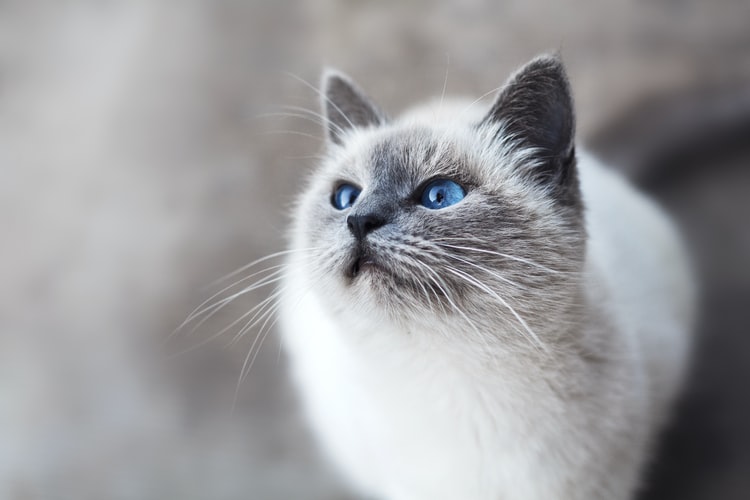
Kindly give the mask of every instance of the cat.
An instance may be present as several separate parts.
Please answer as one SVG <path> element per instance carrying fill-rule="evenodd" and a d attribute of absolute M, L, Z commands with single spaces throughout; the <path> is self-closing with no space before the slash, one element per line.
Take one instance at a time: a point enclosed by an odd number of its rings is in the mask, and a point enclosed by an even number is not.
<path fill-rule="evenodd" d="M 289 256 L 285 265 L 279 317 L 284 344 L 307 416 L 325 452 L 354 490 L 368 497 L 391 500 L 517 500 L 633 499 L 656 432 L 662 427 L 680 387 L 689 359 L 696 293 L 688 257 L 673 224 L 660 209 L 588 153 L 576 150 L 573 102 L 564 66 L 557 54 L 534 58 L 508 79 L 488 111 L 470 102 L 442 100 L 410 110 L 391 120 L 349 77 L 331 70 L 324 73 L 322 94 L 327 138 L 326 155 L 294 207 Z"/>

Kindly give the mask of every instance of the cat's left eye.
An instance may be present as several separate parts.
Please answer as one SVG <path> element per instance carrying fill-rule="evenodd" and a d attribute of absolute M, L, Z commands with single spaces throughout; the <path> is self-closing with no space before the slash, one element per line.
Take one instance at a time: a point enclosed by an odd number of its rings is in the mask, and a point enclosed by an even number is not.
<path fill-rule="evenodd" d="M 331 200 L 334 207 L 339 210 L 343 210 L 349 208 L 353 205 L 360 193 L 360 190 L 354 186 L 349 184 L 340 184 L 334 192 Z"/>
<path fill-rule="evenodd" d="M 457 183 L 448 179 L 437 179 L 427 184 L 424 189 L 421 196 L 420 203 L 425 207 L 429 209 L 441 209 L 455 204 L 462 200 L 465 196 L 465 190 Z"/>

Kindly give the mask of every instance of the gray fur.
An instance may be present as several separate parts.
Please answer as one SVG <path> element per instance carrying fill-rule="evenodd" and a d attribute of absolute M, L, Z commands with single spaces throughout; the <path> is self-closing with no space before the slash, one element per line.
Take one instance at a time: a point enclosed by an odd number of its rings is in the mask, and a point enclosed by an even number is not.
<path fill-rule="evenodd" d="M 280 316 L 297 378 L 313 422 L 332 457 L 364 493 L 391 499 L 578 500 L 631 498 L 652 437 L 677 389 L 686 357 L 691 283 L 678 240 L 664 216 L 586 155 L 576 160 L 571 92 L 561 62 L 552 56 L 535 59 L 514 75 L 486 114 L 467 114 L 471 107 L 452 104 L 420 108 L 391 122 L 348 78 L 335 74 L 326 78 L 324 95 L 329 139 L 327 155 L 298 202 L 292 229 L 292 255 L 287 265 Z M 418 203 L 426 182 L 447 178 L 463 186 L 466 197 L 448 208 L 431 210 Z M 349 209 L 337 210 L 330 201 L 341 183 L 356 185 L 362 191 Z M 354 220 L 378 220 L 366 231 L 351 227 Z M 646 237 L 655 245 L 651 253 L 636 245 Z"/>
<path fill-rule="evenodd" d="M 535 148 L 542 160 L 529 174 L 536 181 L 547 185 L 559 201 L 571 205 L 580 205 L 580 196 L 576 171 L 574 146 L 575 122 L 570 86 L 561 60 L 557 57 L 548 56 L 535 59 L 514 75 L 502 91 L 481 124 L 502 123 L 502 134 L 515 138 L 522 147 Z"/>
<path fill-rule="evenodd" d="M 352 161 L 341 162 L 330 181 L 321 188 L 331 190 L 339 180 L 366 187 L 354 207 L 347 214 L 330 210 L 330 193 L 318 192 L 321 205 L 309 221 L 318 242 L 348 241 L 346 245 L 332 245 L 326 253 L 316 257 L 320 268 L 330 272 L 330 261 L 342 267 L 332 272 L 334 279 L 345 277 L 353 262 L 363 253 L 387 270 L 372 283 L 380 304 L 396 321 L 405 314 L 446 313 L 445 293 L 462 306 L 469 306 L 490 323 L 503 318 L 523 329 L 507 308 L 498 307 L 497 299 L 487 294 L 484 288 L 466 278 L 476 276 L 484 286 L 498 292 L 520 316 L 533 318 L 536 311 L 561 311 L 574 308 L 575 296 L 566 296 L 583 263 L 584 230 L 581 211 L 551 204 L 534 209 L 541 196 L 554 202 L 557 187 L 541 183 L 530 191 L 527 179 L 540 169 L 547 169 L 550 154 L 539 141 L 544 116 L 557 111 L 566 114 L 556 121 L 568 128 L 554 132 L 570 143 L 573 123 L 569 89 L 561 64 L 554 58 L 539 58 L 518 73 L 500 95 L 487 117 L 473 127 L 466 123 L 466 131 L 476 139 L 467 151 L 441 133 L 427 128 L 397 127 L 385 131 Z M 330 72 L 325 84 L 329 131 L 356 123 L 368 126 L 379 124 L 383 114 L 347 77 Z M 468 191 L 460 209 L 428 210 L 418 204 L 421 185 L 434 178 L 452 178 Z M 346 233 L 346 216 L 376 213 L 388 220 L 361 244 Z M 555 108 L 542 98 L 555 89 L 554 98 L 560 101 Z M 331 134 L 332 148 L 343 144 L 344 135 Z M 567 178 L 572 192 L 578 190 L 574 172 Z M 506 253 L 537 265 L 488 253 Z M 337 110 L 348 110 L 350 121 L 342 120 Z M 569 169 L 575 170 L 575 160 L 566 158 Z M 569 149 L 557 152 L 564 157 L 572 153 Z M 435 269 L 443 281 L 435 283 Z M 524 106 L 515 105 L 516 100 L 524 101 Z M 488 270 L 479 272 L 478 263 Z"/>

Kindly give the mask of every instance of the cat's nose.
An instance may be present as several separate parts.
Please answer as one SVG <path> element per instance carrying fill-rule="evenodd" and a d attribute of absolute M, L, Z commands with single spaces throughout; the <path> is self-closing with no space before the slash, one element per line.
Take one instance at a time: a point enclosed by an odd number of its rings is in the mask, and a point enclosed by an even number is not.
<path fill-rule="evenodd" d="M 370 232 L 384 225 L 386 221 L 383 217 L 373 213 L 360 215 L 349 215 L 347 218 L 347 226 L 357 240 L 361 240 Z"/>

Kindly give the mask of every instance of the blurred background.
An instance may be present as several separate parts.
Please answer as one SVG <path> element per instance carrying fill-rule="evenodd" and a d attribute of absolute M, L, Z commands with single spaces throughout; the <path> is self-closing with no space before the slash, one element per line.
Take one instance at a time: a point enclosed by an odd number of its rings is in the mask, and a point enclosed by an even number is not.
<path fill-rule="evenodd" d="M 644 483 L 643 499 L 746 499 L 750 491 L 750 229 L 750 99 L 750 3 L 746 0 L 573 0 L 565 2 L 530 0 L 440 2 L 383 0 L 258 1 L 224 0 L 0 0 L 0 499 L 353 499 L 321 460 L 300 417 L 277 336 L 267 337 L 244 383 L 236 383 L 258 329 L 228 348 L 233 332 L 175 359 L 166 354 L 201 343 L 269 295 L 272 285 L 244 295 L 190 333 L 189 327 L 169 343 L 164 341 L 198 304 L 222 287 L 211 283 L 252 260 L 283 249 L 287 209 L 322 148 L 320 126 L 312 121 L 270 113 L 301 113 L 283 106 L 300 106 L 317 111 L 318 97 L 301 79 L 316 86 L 322 66 L 333 65 L 350 74 L 392 115 L 415 101 L 439 95 L 447 80 L 447 95 L 479 96 L 502 84 L 511 71 L 539 52 L 560 49 L 567 64 L 577 102 L 580 138 L 657 198 L 679 220 L 695 258 L 702 284 L 702 316 L 695 365 L 688 390 Z"/>

